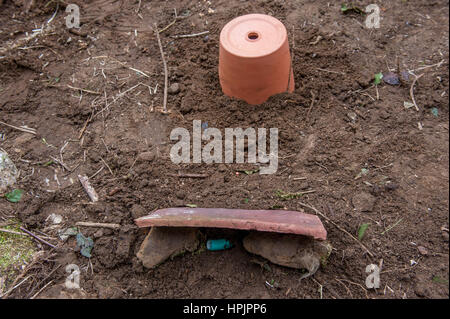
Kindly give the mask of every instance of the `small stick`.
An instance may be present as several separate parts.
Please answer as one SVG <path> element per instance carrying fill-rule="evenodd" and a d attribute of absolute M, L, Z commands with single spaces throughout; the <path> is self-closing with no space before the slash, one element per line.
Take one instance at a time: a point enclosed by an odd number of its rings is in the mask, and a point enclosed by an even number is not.
<path fill-rule="evenodd" d="M 17 235 L 28 236 L 27 234 L 23 233 L 10 230 L 5 229 L 1 229 L 0 227 L 0 232 L 1 232 Z"/>
<path fill-rule="evenodd" d="M 104 168 L 104 166 L 102 166 L 98 171 L 88 178 L 91 179 L 93 178 L 100 173 Z"/>
<path fill-rule="evenodd" d="M 65 169 L 70 172 L 72 171 L 68 166 L 56 158 L 52 156 L 50 156 L 51 159 L 62 166 Z"/>
<path fill-rule="evenodd" d="M 320 294 L 320 299 L 323 299 L 323 285 L 318 282 L 317 280 L 312 277 L 311 278 L 315 283 L 319 285 L 319 289 L 318 290 Z"/>
<path fill-rule="evenodd" d="M 89 118 L 88 118 L 80 131 L 78 138 L 80 141 L 81 139 L 81 138 L 83 135 L 87 127 L 87 126 L 91 119 Z"/>
<path fill-rule="evenodd" d="M 344 229 L 335 223 L 331 220 L 324 214 L 312 206 L 310 206 L 301 202 L 297 202 L 302 206 L 308 208 L 312 210 L 317 214 L 321 216 L 336 227 L 337 228 L 349 236 L 361 246 L 370 256 L 374 257 L 374 256 L 365 245 L 362 244 L 359 240 Z"/>
<path fill-rule="evenodd" d="M 316 97 L 313 91 L 311 89 L 312 100 L 306 116 L 306 120 L 308 120 L 310 113 L 314 105 Z"/>
<path fill-rule="evenodd" d="M 106 162 L 102 157 L 100 157 L 101 161 L 105 164 L 112 176 L 115 176 L 113 172 L 109 166 Z"/>
<path fill-rule="evenodd" d="M 16 224 L 13 222 L 2 222 L 4 223 L 0 223 L 0 227 L 8 226 Z"/>
<path fill-rule="evenodd" d="M 33 288 L 30 293 L 29 293 L 27 297 L 31 295 L 34 291 L 34 289 L 38 287 L 49 278 L 62 266 L 60 265 L 59 265 L 54 269 L 42 280 L 34 287 Z"/>
<path fill-rule="evenodd" d="M 419 111 L 419 108 L 416 103 L 414 96 L 414 86 L 418 79 L 422 77 L 424 74 L 424 73 L 418 76 L 415 76 L 415 77 L 412 83 L 410 90 L 410 95 L 414 105 L 417 111 Z"/>
<path fill-rule="evenodd" d="M 47 287 L 52 283 L 53 283 L 53 280 L 52 280 L 45 285 L 34 295 L 29 299 L 34 299 Z"/>
<path fill-rule="evenodd" d="M 141 0 L 139 0 L 138 6 L 136 10 L 135 9 L 136 14 L 138 14 L 140 10 L 141 4 Z"/>
<path fill-rule="evenodd" d="M 385 235 L 384 234 L 392 229 L 398 225 L 403 219 L 402 217 L 401 219 L 399 219 L 396 223 L 389 227 L 384 230 L 381 234 L 381 235 Z"/>
<path fill-rule="evenodd" d="M 5 293 L 2 295 L 0 295 L 0 298 L 4 298 L 5 296 L 5 298 L 14 290 L 21 285 L 31 277 L 31 275 L 27 277 L 19 283 L 13 287 Z"/>
<path fill-rule="evenodd" d="M 89 182 L 89 178 L 87 176 L 83 175 L 78 175 L 78 178 L 83 187 L 90 198 L 92 202 L 97 202 L 99 198 L 98 199 L 98 195 L 95 190 L 91 185 Z"/>
<path fill-rule="evenodd" d="M 168 73 L 166 61 L 164 56 L 164 52 L 162 46 L 158 30 L 157 24 L 155 23 L 154 22 L 155 31 L 157 38 L 164 67 L 165 80 L 164 85 L 164 92 L 163 109 L 163 113 L 167 113 L 167 98 L 168 80 Z"/>
<path fill-rule="evenodd" d="M 317 70 L 330 73 L 339 74 L 345 75 L 345 73 L 343 72 L 341 72 L 329 70 L 318 68 L 317 69 Z"/>
<path fill-rule="evenodd" d="M 32 233 L 23 227 L 20 227 L 20 231 L 21 230 L 26 233 L 28 234 L 39 241 L 51 247 L 52 248 L 56 249 L 56 246 L 53 245 L 49 243 L 43 239 L 36 235 Z"/>
<path fill-rule="evenodd" d="M 342 281 L 337 278 L 335 278 L 336 281 L 342 285 L 343 285 L 347 292 L 350 296 L 353 300 L 353 296 L 350 290 Z"/>
<path fill-rule="evenodd" d="M 0 229 L 0 232 L 9 233 L 9 234 L 25 236 L 30 236 L 27 233 L 19 232 L 14 231 L 6 229 Z M 51 237 L 46 236 L 42 236 L 41 238 L 50 239 L 56 239 Z"/>
<path fill-rule="evenodd" d="M 412 71 L 415 72 L 429 68 L 436 67 L 440 67 L 445 61 L 446 60 L 442 60 L 441 62 L 431 65 L 424 66 L 414 70 Z"/>
<path fill-rule="evenodd" d="M 89 90 L 76 87 L 75 87 L 68 85 L 66 86 L 69 88 L 75 90 L 80 90 L 80 91 L 96 95 L 101 95 L 101 93 L 99 92 Z"/>
<path fill-rule="evenodd" d="M 404 82 L 401 75 L 399 60 L 399 58 L 397 55 L 396 59 L 397 69 L 396 71 L 399 76 L 398 78 L 401 85 L 405 84 L 404 83 Z M 376 84 L 375 86 L 377 86 Z"/>
<path fill-rule="evenodd" d="M 188 174 L 190 173 L 184 174 L 180 173 L 178 174 L 167 174 L 170 176 L 182 178 L 207 178 L 208 176 L 209 175 L 203 174 Z"/>
<path fill-rule="evenodd" d="M 90 116 L 86 121 L 84 125 L 79 134 L 78 139 L 79 140 L 81 140 L 82 137 L 87 127 L 87 126 L 92 120 L 94 116 L 94 110 L 93 110 Z"/>
<path fill-rule="evenodd" d="M 176 23 L 177 19 L 174 20 L 168 25 L 162 29 L 157 32 L 161 33 L 165 31 L 170 28 L 170 27 Z"/>
<path fill-rule="evenodd" d="M 192 34 L 180 35 L 178 35 L 170 36 L 175 39 L 182 38 L 190 38 L 199 36 L 204 35 L 209 33 L 209 31 L 205 31 L 203 32 Z"/>
<path fill-rule="evenodd" d="M 340 278 L 342 279 L 337 279 L 345 282 L 346 282 L 350 284 L 352 284 L 358 286 L 363 289 L 364 293 L 365 291 L 366 299 L 369 299 L 368 292 L 367 294 L 367 289 L 366 289 L 360 284 L 352 282 L 348 280 L 344 279 Z"/>
<path fill-rule="evenodd" d="M 177 14 L 177 11 L 175 7 L 174 9 L 174 13 L 175 17 L 173 21 L 168 25 L 162 29 L 157 32 L 161 33 L 165 31 L 170 28 L 170 27 L 176 23 L 179 18 Z"/>
<path fill-rule="evenodd" d="M 27 128 L 19 127 L 12 125 L 6 123 L 2 121 L 0 121 L 0 124 L 4 125 L 17 130 L 28 133 L 35 135 L 36 135 L 36 130 L 32 128 Z"/>
<path fill-rule="evenodd" d="M 91 227 L 109 228 L 112 229 L 119 229 L 121 225 L 117 224 L 109 223 L 104 223 L 86 222 L 78 222 L 74 225 L 78 226 Z"/>

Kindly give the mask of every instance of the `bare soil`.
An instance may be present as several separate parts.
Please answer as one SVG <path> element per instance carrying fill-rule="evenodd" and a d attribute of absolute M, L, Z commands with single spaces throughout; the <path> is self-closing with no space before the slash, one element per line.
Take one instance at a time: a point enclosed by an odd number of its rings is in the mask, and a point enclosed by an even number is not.
<path fill-rule="evenodd" d="M 449 194 L 449 71 L 449 1 L 438 0 L 384 1 L 354 1 L 361 9 L 373 2 L 381 6 L 381 29 L 364 28 L 365 17 L 356 13 L 342 14 L 340 2 L 323 0 L 283 1 L 274 0 L 164 1 L 74 1 L 81 9 L 81 30 L 66 29 L 64 4 L 50 24 L 46 24 L 56 10 L 56 2 L 7 0 L 0 5 L 0 95 L 0 120 L 15 126 L 27 125 L 38 130 L 36 136 L 0 125 L 1 145 L 22 172 L 16 187 L 27 191 L 17 205 L 0 199 L 0 215 L 4 219 L 18 217 L 30 231 L 41 231 L 56 238 L 58 230 L 49 228 L 48 216 L 53 213 L 63 215 L 63 228 L 81 221 L 120 223 L 121 230 L 82 228 L 83 234 L 95 240 L 91 261 L 76 251 L 75 239 L 51 241 L 60 248 L 28 270 L 33 277 L 9 294 L 11 298 L 27 298 L 52 281 L 40 296 L 55 297 L 53 286 L 65 282 L 65 266 L 73 262 L 81 267 L 81 286 L 89 298 L 320 298 L 320 284 L 324 298 L 449 298 L 448 216 Z M 247 253 L 240 242 L 247 232 L 203 228 L 205 238 L 229 238 L 236 244 L 232 249 L 219 252 L 201 251 L 178 256 L 153 270 L 144 269 L 135 256 L 148 230 L 136 228 L 132 219 L 151 213 L 154 209 L 191 204 L 203 207 L 266 209 L 277 206 L 314 213 L 300 206 L 299 201 L 315 207 L 355 237 L 361 223 L 371 223 L 362 241 L 375 257 L 371 257 L 349 236 L 322 218 L 334 249 L 326 265 L 311 278 L 300 280 L 301 271 L 270 264 L 270 270 L 254 262 L 255 257 Z M 289 34 L 296 88 L 294 93 L 274 96 L 261 106 L 250 106 L 222 95 L 218 77 L 218 44 L 220 30 L 230 19 L 250 12 L 274 15 L 285 24 Z M 208 122 L 209 127 L 278 127 L 280 163 L 276 175 L 236 174 L 237 170 L 255 167 L 239 164 L 173 164 L 170 160 L 170 131 L 178 126 L 192 130 L 193 119 Z M 411 102 L 410 92 L 413 76 L 398 85 L 373 85 L 374 75 L 389 69 L 424 74 L 415 85 L 414 94 L 419 110 L 404 108 L 404 101 Z M 160 34 L 169 69 L 169 84 L 180 83 L 181 92 L 168 95 L 169 115 L 162 114 L 164 72 L 153 23 L 162 29 L 174 21 L 174 7 L 181 18 Z M 382 263 L 381 286 L 376 290 L 365 288 L 366 265 Z M 87 174 L 101 201 L 91 204 L 76 175 Z M 275 191 L 292 192 L 315 190 L 299 199 L 281 201 Z M 208 174 L 206 179 L 181 178 L 170 175 L 179 172 Z M 208 36 L 174 39 L 173 35 L 196 33 L 209 30 Z M 31 39 L 22 40 L 43 26 L 43 33 Z M 137 160 L 139 154 L 152 151 L 153 155 Z M 279 288 L 271 289 L 265 282 L 276 282 Z M 426 254 L 420 254 L 418 246 L 426 248 Z M 69 171 L 57 162 L 51 157 L 63 162 Z"/>

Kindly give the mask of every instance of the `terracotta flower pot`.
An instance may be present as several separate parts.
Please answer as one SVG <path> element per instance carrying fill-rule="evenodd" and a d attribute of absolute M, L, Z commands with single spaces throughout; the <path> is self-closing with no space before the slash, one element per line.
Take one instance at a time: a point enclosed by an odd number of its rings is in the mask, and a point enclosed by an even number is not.
<path fill-rule="evenodd" d="M 280 21 L 273 17 L 261 14 L 250 14 L 235 18 L 224 26 L 220 35 L 219 70 L 219 77 L 223 92 L 228 96 L 244 100 L 250 104 L 260 104 L 266 101 L 270 96 L 284 92 L 294 92 L 294 80 L 286 28 Z"/>

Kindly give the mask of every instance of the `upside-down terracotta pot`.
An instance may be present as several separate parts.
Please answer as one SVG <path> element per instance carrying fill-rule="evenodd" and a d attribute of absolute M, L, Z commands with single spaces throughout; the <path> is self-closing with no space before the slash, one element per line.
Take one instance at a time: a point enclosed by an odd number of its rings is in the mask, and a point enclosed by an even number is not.
<path fill-rule="evenodd" d="M 227 23 L 222 30 L 220 36 L 219 67 L 219 76 L 222 89 L 225 95 L 244 100 L 248 103 L 254 105 L 264 103 L 270 96 L 284 92 L 294 92 L 294 80 L 286 28 L 278 19 L 267 15 L 259 14 L 251 14 L 238 17 Z"/>

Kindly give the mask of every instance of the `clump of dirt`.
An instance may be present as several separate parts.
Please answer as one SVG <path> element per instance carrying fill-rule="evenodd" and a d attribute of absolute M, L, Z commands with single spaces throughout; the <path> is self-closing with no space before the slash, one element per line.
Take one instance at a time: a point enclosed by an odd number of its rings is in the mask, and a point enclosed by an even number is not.
<path fill-rule="evenodd" d="M 11 125 L 36 128 L 36 136 L 0 124 L 0 147 L 6 150 L 21 173 L 15 186 L 26 191 L 18 204 L 0 200 L 0 217 L 17 216 L 30 230 L 45 232 L 59 248 L 48 257 L 29 271 L 36 279 L 24 283 L 9 295 L 14 298 L 30 297 L 51 281 L 58 286 L 66 281 L 65 266 L 73 263 L 81 269 L 80 284 L 87 297 L 111 298 L 319 298 L 317 281 L 323 286 L 323 298 L 448 298 L 448 76 L 448 3 L 435 1 L 390 2 L 380 5 L 381 29 L 366 29 L 364 14 L 342 14 L 340 4 L 324 1 L 219 1 L 212 3 L 192 0 L 139 2 L 135 1 L 80 1 L 81 27 L 75 30 L 66 28 L 64 6 L 38 1 L 26 9 L 27 1 L 3 1 L 0 12 L 0 120 Z M 323 220 L 333 249 L 326 266 L 315 273 L 314 279 L 302 279 L 300 271 L 270 264 L 270 271 L 251 261 L 254 257 L 241 246 L 246 232 L 204 229 L 206 238 L 229 238 L 236 243 L 232 249 L 219 252 L 202 251 L 176 257 L 151 270 L 144 269 L 135 255 L 149 230 L 136 228 L 133 220 L 156 209 L 191 204 L 203 207 L 262 209 L 281 207 L 291 210 L 304 210 L 299 201 L 315 207 L 343 229 L 356 236 L 360 224 L 370 223 L 362 242 L 372 252 L 373 258 L 344 232 Z M 272 14 L 284 23 L 288 31 L 296 86 L 294 93 L 274 96 L 261 106 L 251 106 L 223 95 L 218 78 L 218 45 L 220 29 L 231 19 L 246 13 Z M 200 120 L 215 128 L 279 128 L 279 166 L 276 175 L 246 174 L 238 171 L 258 168 L 248 164 L 173 164 L 170 159 L 170 131 L 178 126 L 192 131 L 192 120 Z M 95 240 L 91 260 L 78 254 L 73 236 L 65 242 L 58 239 L 58 230 L 83 221 L 121 224 L 121 230 L 82 228 L 83 234 Z M 405 101 L 411 102 L 412 77 L 399 85 L 373 84 L 375 74 L 399 69 L 423 76 L 415 84 L 413 93 L 420 111 L 403 106 Z M 163 100 L 164 73 L 157 40 L 151 27 L 155 21 L 164 31 L 160 33 L 169 71 L 169 85 L 179 85 L 168 97 L 169 115 L 159 113 Z M 382 261 L 380 290 L 364 288 L 367 265 Z M 101 200 L 92 204 L 77 179 L 78 174 L 88 175 Z M 299 198 L 280 199 L 276 191 L 287 193 L 309 192 Z M 208 175 L 203 179 L 176 177 L 178 171 Z M 50 225 L 47 217 L 53 213 L 63 216 L 60 226 Z M 175 39 L 174 35 L 199 33 L 208 30 L 209 35 Z M 354 1 L 358 7 L 365 8 L 370 1 Z M 277 290 L 266 286 L 266 281 L 278 283 Z M 426 247 L 428 255 L 421 254 L 417 246 Z M 179 18 L 174 21 L 174 7 Z"/>

